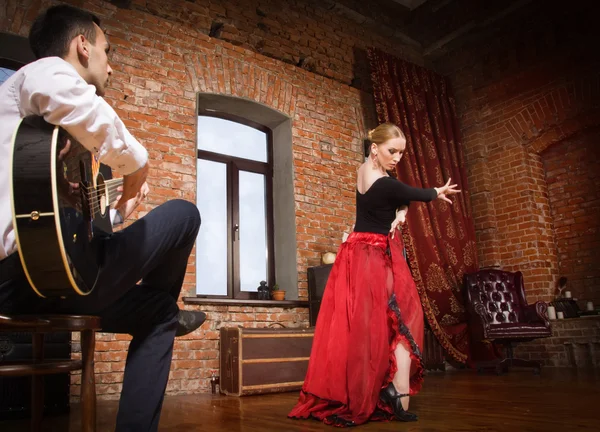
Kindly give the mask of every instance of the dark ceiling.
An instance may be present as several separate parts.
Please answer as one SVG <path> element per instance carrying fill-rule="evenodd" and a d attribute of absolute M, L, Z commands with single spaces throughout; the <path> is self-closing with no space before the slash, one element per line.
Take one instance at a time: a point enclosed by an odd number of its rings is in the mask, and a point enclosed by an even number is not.
<path fill-rule="evenodd" d="M 331 3 L 332 7 L 356 21 L 362 21 L 366 24 L 378 26 L 390 36 L 411 47 L 425 58 L 433 59 L 447 53 L 463 43 L 476 39 L 490 33 L 505 22 L 527 14 L 540 6 L 556 9 L 558 14 L 565 10 L 566 3 L 562 0 L 367 0 L 320 0 Z M 577 8 L 592 8 L 597 4 L 590 0 L 574 0 L 568 8 L 570 10 Z"/>

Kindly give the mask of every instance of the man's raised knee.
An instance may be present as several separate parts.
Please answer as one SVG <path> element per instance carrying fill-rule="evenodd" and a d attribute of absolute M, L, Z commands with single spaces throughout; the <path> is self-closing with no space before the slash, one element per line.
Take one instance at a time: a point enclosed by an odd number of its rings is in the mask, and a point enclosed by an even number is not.
<path fill-rule="evenodd" d="M 200 213 L 196 205 L 188 201 L 181 199 L 174 199 L 165 203 L 170 209 L 176 218 L 182 220 L 189 219 L 193 224 L 195 226 L 199 227 L 201 223 L 201 218 Z"/>

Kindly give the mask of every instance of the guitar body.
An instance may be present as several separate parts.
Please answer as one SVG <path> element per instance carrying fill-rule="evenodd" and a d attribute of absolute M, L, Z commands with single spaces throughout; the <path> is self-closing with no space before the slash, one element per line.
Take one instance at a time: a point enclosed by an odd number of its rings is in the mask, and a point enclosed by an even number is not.
<path fill-rule="evenodd" d="M 112 226 L 110 221 L 108 180 L 111 176 L 110 168 L 96 162 L 92 154 L 60 127 L 46 123 L 42 117 L 32 116 L 23 119 L 17 128 L 13 140 L 13 148 L 11 182 L 11 199 L 15 236 L 22 265 L 30 285 L 39 296 L 46 297 L 78 295 L 87 295 L 94 289 L 102 263 L 103 251 L 102 240 L 112 233 Z"/>

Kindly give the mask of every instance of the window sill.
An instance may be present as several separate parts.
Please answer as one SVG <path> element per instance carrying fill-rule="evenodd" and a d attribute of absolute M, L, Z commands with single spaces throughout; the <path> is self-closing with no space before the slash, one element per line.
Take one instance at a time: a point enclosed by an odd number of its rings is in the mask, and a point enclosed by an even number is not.
<path fill-rule="evenodd" d="M 190 297 L 184 297 L 183 300 L 184 304 L 206 305 L 217 306 L 245 306 L 268 307 L 294 308 L 301 307 L 308 308 L 309 304 L 308 301 L 294 300 L 284 300 L 280 301 L 274 300 L 263 300 L 241 299 L 222 299 L 212 298 Z"/>

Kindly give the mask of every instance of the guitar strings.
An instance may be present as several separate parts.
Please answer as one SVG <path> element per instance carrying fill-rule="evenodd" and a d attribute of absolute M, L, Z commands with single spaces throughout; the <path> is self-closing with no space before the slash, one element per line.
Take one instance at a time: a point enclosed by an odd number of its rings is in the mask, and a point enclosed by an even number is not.
<path fill-rule="evenodd" d="M 107 189 L 109 193 L 111 193 L 117 190 L 122 185 L 120 184 L 117 185 L 105 185 L 105 187 L 97 187 L 99 188 L 90 187 L 88 188 L 84 186 L 80 188 L 85 190 L 83 190 L 85 196 L 91 197 L 92 195 L 103 194 Z"/>
<path fill-rule="evenodd" d="M 102 195 L 111 195 L 118 190 L 119 185 L 117 186 L 109 186 L 105 188 L 104 187 L 97 189 L 92 190 L 81 195 L 84 197 L 88 199 L 94 199 Z"/>
<path fill-rule="evenodd" d="M 88 205 L 92 214 L 94 214 L 98 211 L 102 209 L 103 206 L 100 202 L 100 196 L 104 195 L 103 191 L 97 191 L 97 193 L 92 192 L 87 198 L 88 200 Z M 108 200 L 111 198 L 111 194 L 117 190 L 117 187 L 110 188 L 109 186 L 108 190 L 106 206 L 109 206 L 112 202 Z"/>
<path fill-rule="evenodd" d="M 90 213 L 93 215 L 104 207 L 100 203 L 100 196 L 105 195 L 110 198 L 113 193 L 117 191 L 120 186 L 122 186 L 123 181 L 120 177 L 119 179 L 111 179 L 104 181 L 104 187 L 93 188 L 93 186 L 87 187 L 81 183 L 80 186 L 83 191 L 82 196 L 83 199 L 87 200 Z M 107 198 L 107 207 L 111 204 Z"/>
<path fill-rule="evenodd" d="M 107 187 L 111 187 L 115 186 L 117 187 L 122 185 L 123 184 L 123 180 L 124 179 L 121 178 L 117 179 L 113 179 L 105 180 L 103 184 Z M 97 189 L 92 186 L 88 187 L 83 184 L 80 183 L 82 188 L 87 190 L 92 189 Z"/>

